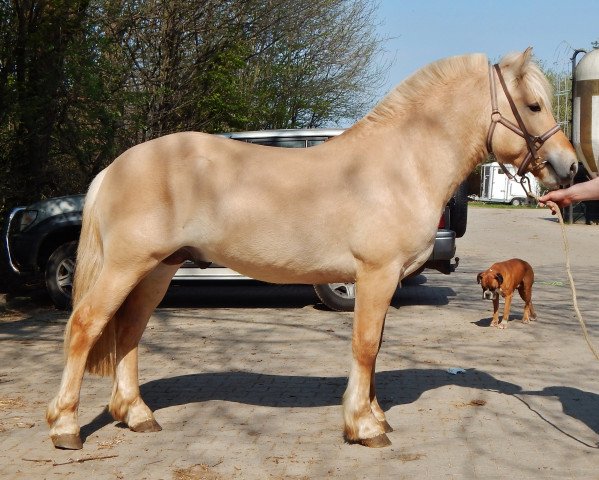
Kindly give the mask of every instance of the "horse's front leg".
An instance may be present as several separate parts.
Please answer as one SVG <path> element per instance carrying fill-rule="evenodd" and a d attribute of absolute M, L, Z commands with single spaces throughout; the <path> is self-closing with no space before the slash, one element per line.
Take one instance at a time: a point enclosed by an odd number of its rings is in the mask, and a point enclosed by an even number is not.
<path fill-rule="evenodd" d="M 375 380 L 375 369 L 376 361 L 372 368 L 371 379 L 370 395 L 371 403 L 371 409 L 374 415 L 377 419 L 383 428 L 385 433 L 389 433 L 393 431 L 393 429 L 386 419 L 384 412 L 380 406 L 376 397 Z M 382 336 L 383 332 L 381 330 L 381 343 L 382 341 Z M 379 348 L 380 351 L 380 345 Z"/>
<path fill-rule="evenodd" d="M 352 343 L 353 360 L 347 388 L 343 400 L 346 441 L 359 443 L 371 447 L 383 447 L 391 444 L 385 432 L 391 430 L 376 399 L 374 385 L 374 367 L 380 346 L 385 317 L 393 294 L 398 286 L 399 273 L 397 268 L 389 267 L 376 269 L 365 267 L 358 274 L 357 279 L 356 302 Z"/>

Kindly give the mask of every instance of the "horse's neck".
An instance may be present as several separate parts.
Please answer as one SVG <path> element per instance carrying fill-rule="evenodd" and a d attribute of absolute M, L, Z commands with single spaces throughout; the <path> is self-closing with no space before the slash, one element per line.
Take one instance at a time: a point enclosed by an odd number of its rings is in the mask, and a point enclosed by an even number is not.
<path fill-rule="evenodd" d="M 412 185 L 417 195 L 425 195 L 432 203 L 442 206 L 447 202 L 457 187 L 486 155 L 485 140 L 489 122 L 490 104 L 488 85 L 483 79 L 472 78 L 462 86 L 439 93 L 436 98 L 426 99 L 421 105 L 406 109 L 392 119 L 379 123 L 366 119 L 358 124 L 351 133 L 370 139 L 371 145 L 384 145 L 390 169 L 399 175 L 413 178 Z M 369 155 L 377 155 L 377 152 L 371 151 Z"/>

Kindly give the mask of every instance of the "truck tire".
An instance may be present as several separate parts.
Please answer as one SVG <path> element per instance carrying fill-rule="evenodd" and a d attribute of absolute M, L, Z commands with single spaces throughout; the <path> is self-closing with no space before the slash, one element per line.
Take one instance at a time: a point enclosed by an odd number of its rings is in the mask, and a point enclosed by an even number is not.
<path fill-rule="evenodd" d="M 456 237 L 459 238 L 465 234 L 467 226 L 468 198 L 468 183 L 465 181 L 459 185 L 450 201 L 450 228 L 456 233 Z"/>
<path fill-rule="evenodd" d="M 60 245 L 50 256 L 46 265 L 45 277 L 47 290 L 54 304 L 61 309 L 67 309 L 71 307 L 72 299 L 72 290 L 75 267 L 77 244 L 76 240 Z"/>
<path fill-rule="evenodd" d="M 314 285 L 315 292 L 324 305 L 335 311 L 353 311 L 355 306 L 355 283 L 332 283 L 330 284 L 320 284 Z"/>

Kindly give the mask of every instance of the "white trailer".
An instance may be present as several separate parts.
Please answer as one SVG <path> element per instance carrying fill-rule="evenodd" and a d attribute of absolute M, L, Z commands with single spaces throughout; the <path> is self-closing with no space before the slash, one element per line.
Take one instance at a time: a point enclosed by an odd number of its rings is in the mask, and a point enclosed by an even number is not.
<path fill-rule="evenodd" d="M 504 172 L 497 161 L 481 165 L 481 181 L 480 196 L 475 199 L 486 202 L 504 203 L 515 205 L 521 205 L 527 202 L 527 195 L 522 185 L 516 180 L 511 180 Z M 525 174 L 530 182 L 530 188 L 532 193 L 538 196 L 540 193 L 540 186 L 536 179 L 531 173 Z M 514 167 L 510 165 L 505 165 L 509 172 L 514 176 L 516 171 Z"/>

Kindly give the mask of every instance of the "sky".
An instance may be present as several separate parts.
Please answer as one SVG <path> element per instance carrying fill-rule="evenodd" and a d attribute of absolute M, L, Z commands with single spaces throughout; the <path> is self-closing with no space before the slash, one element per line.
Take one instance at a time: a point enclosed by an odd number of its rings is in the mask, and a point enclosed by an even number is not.
<path fill-rule="evenodd" d="M 421 67 L 440 58 L 470 53 L 485 53 L 491 61 L 497 61 L 506 53 L 523 50 L 532 45 L 535 57 L 546 66 L 558 71 L 570 70 L 573 51 L 578 48 L 589 50 L 593 41 L 599 40 L 599 0 L 499 0 L 381 0 L 378 12 L 379 25 L 377 29 L 380 36 L 391 38 L 383 43 L 382 63 L 393 62 L 381 91 L 381 97 L 402 80 Z"/>

